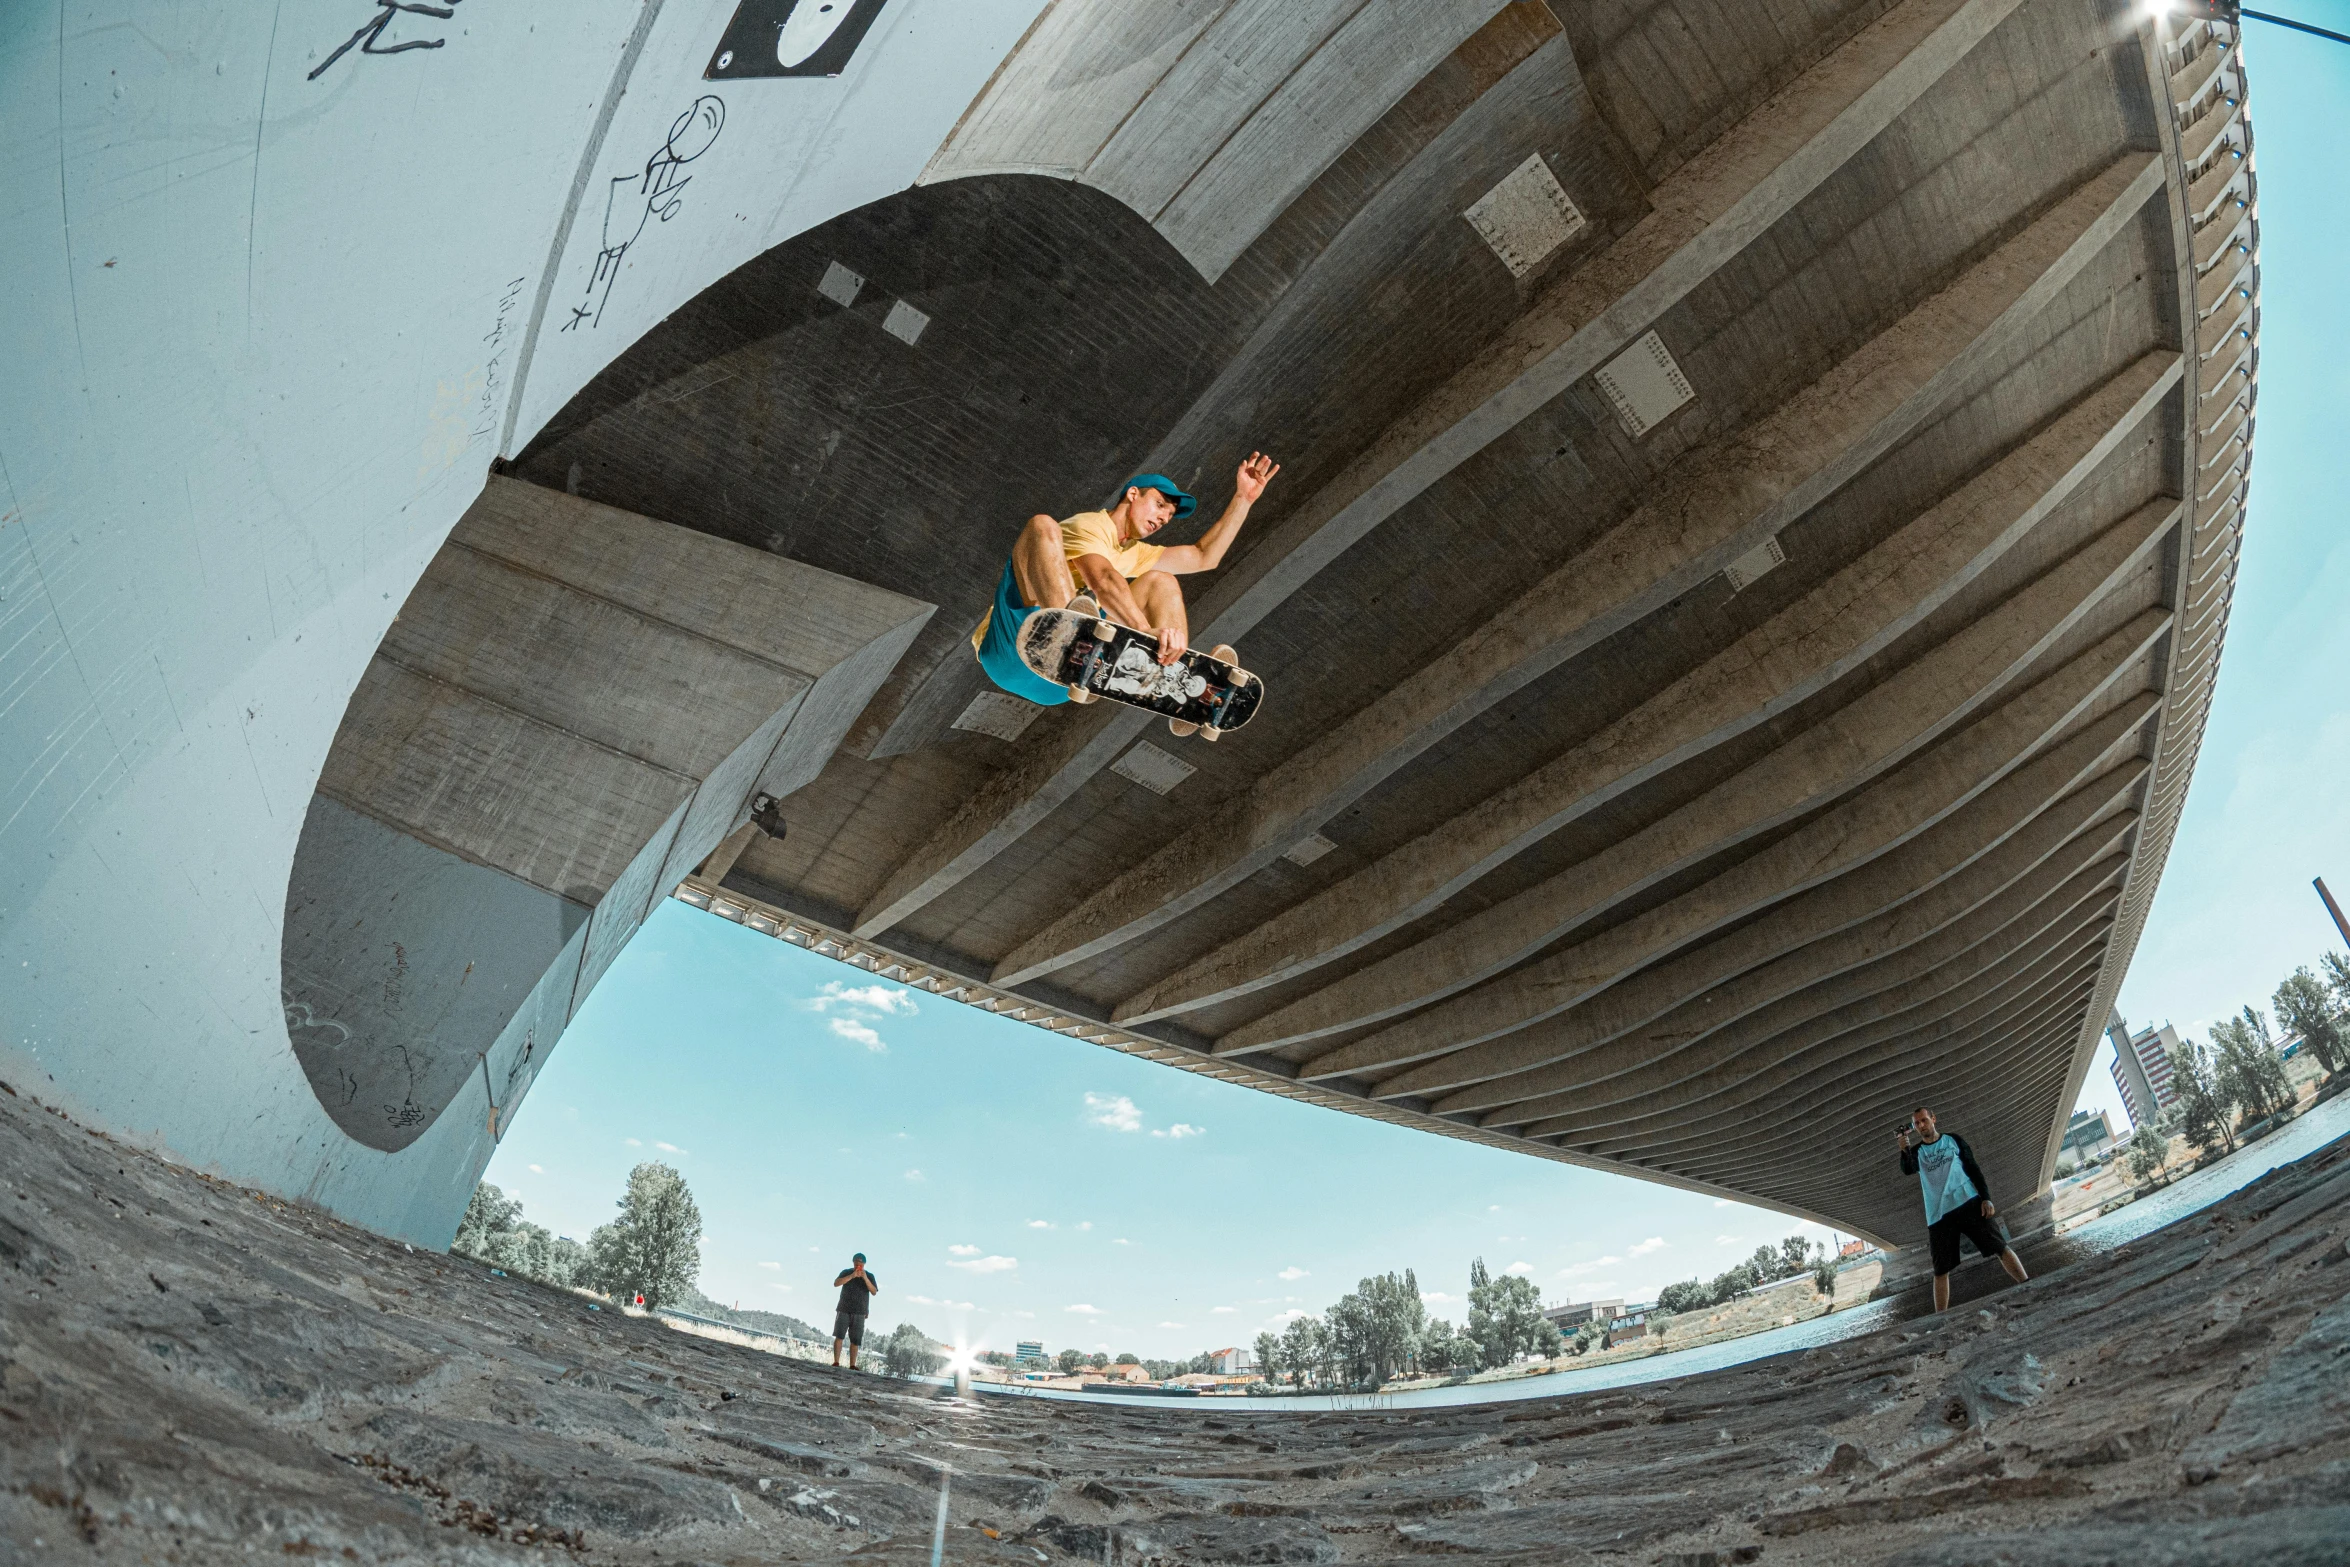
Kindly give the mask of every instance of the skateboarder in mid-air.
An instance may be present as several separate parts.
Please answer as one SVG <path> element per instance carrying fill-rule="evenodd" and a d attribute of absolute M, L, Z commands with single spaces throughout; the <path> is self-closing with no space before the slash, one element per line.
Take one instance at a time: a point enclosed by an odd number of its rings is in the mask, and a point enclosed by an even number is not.
<path fill-rule="evenodd" d="M 1177 576 L 1216 570 L 1278 465 L 1260 453 L 1254 453 L 1237 468 L 1233 497 L 1218 520 L 1195 544 L 1160 547 L 1146 541 L 1170 521 L 1192 515 L 1197 501 L 1163 474 L 1142 474 L 1129 481 L 1111 510 L 1082 512 L 1061 521 L 1039 514 L 1026 523 L 999 578 L 995 602 L 971 640 L 981 666 L 999 688 L 1042 706 L 1096 700 L 1092 693 L 1051 683 L 1029 668 L 1017 653 L 1019 627 L 1037 610 L 1073 608 L 1157 635 L 1159 664 L 1171 664 L 1188 649 L 1188 620 Z M 1219 646 L 1211 655 L 1229 662 L 1237 656 L 1230 646 Z M 1170 719 L 1177 734 L 1189 734 L 1198 726 Z"/>

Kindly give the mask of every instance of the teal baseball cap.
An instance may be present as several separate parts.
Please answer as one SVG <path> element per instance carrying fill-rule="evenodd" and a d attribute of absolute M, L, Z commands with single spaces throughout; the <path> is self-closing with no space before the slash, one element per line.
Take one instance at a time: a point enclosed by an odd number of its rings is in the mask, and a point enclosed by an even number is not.
<path fill-rule="evenodd" d="M 1162 474 L 1148 473 L 1131 478 L 1119 490 L 1113 505 L 1123 500 L 1126 489 L 1140 488 L 1157 490 L 1173 502 L 1177 519 L 1190 517 L 1196 509 L 1197 503 L 1195 498 L 1180 488 L 1173 480 Z"/>

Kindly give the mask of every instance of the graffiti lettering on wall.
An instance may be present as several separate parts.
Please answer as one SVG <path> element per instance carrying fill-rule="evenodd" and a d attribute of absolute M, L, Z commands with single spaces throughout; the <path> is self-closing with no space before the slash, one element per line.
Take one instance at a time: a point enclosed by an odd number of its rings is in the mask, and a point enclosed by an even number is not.
<path fill-rule="evenodd" d="M 499 410 L 499 402 L 506 385 L 505 361 L 510 339 L 516 334 L 510 320 L 519 305 L 526 278 L 517 277 L 508 284 L 499 298 L 492 329 L 483 339 L 490 351 L 485 367 L 471 439 L 493 436 Z"/>
<path fill-rule="evenodd" d="M 841 74 L 881 10 L 886 0 L 742 0 L 705 69 L 706 80 L 764 77 L 833 77 Z"/>
<path fill-rule="evenodd" d="M 669 222 L 681 208 L 684 190 L 691 178 L 684 169 L 713 145 L 725 124 L 725 104 L 715 96 L 703 95 L 675 119 L 661 147 L 648 158 L 641 172 L 609 179 L 600 250 L 581 302 L 573 307 L 561 331 L 597 326 L 627 255 L 653 221 Z"/>
<path fill-rule="evenodd" d="M 446 37 L 406 38 L 386 44 L 383 36 L 394 22 L 403 15 L 419 16 L 445 21 L 455 17 L 454 7 L 463 0 L 446 0 L 445 4 L 418 3 L 414 0 L 372 0 L 377 12 L 306 76 L 308 80 L 315 80 L 355 48 L 365 55 L 391 55 L 414 50 L 437 49 L 446 46 Z"/>

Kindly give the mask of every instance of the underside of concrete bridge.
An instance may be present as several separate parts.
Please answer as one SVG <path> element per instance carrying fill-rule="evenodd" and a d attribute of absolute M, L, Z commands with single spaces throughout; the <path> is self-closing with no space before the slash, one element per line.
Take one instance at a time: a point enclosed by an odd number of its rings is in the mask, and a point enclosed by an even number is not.
<path fill-rule="evenodd" d="M 130 1055 L 73 1057 L 70 1005 L 42 1012 L 47 1069 L 79 1112 L 397 1232 L 431 1237 L 455 1212 L 565 1024 L 656 902 L 671 895 L 923 988 L 1191 1071 L 1488 1145 L 1761 1202 L 1893 1242 L 1908 1238 L 1915 1194 L 1886 1175 L 1893 1121 L 1925 1102 L 1966 1133 L 2023 1226 L 2141 931 L 2191 775 L 2226 626 L 2253 432 L 2259 241 L 2244 77 L 2231 30 L 2115 0 L 1052 1 L 936 35 L 885 5 L 822 129 L 757 121 L 794 82 L 735 80 L 700 54 L 651 81 L 678 7 L 619 28 L 581 154 L 545 262 L 506 284 L 486 367 L 430 416 L 473 461 L 382 544 L 358 524 L 325 605 L 336 652 L 282 650 L 308 715 L 282 766 L 301 820 L 260 828 L 284 870 L 272 972 L 286 1038 L 250 1046 L 301 1130 L 260 1154 L 212 1099 L 120 1087 Z M 1253 449 L 1284 465 L 1220 573 L 1191 579 L 1195 643 L 1233 642 L 1270 692 L 1253 725 L 1211 746 L 1112 705 L 1036 709 L 989 687 L 967 645 L 1022 519 L 1101 506 L 1131 472 L 1170 472 L 1216 510 Z M 917 104 L 907 147 L 854 156 L 851 106 Z M 73 939 L 43 871 L 21 875 L 35 947 Z M 216 737 L 223 800 L 252 749 L 252 708 Z M 397 65 L 361 51 L 330 65 L 358 90 Z M 781 837 L 745 824 L 761 797 L 780 797 Z"/>

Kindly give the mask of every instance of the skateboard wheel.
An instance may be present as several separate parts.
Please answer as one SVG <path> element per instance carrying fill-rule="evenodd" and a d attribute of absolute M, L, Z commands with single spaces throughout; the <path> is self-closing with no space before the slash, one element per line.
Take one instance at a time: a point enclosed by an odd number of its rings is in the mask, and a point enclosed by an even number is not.
<path fill-rule="evenodd" d="M 1097 619 L 1094 623 L 1092 629 L 1093 634 L 1097 640 L 1108 641 L 1113 638 L 1115 631 L 1114 623 L 1106 619 Z"/>
<path fill-rule="evenodd" d="M 1210 742 L 1219 740 L 1222 730 L 1212 722 L 1201 726 L 1198 732 L 1200 738 Z"/>

